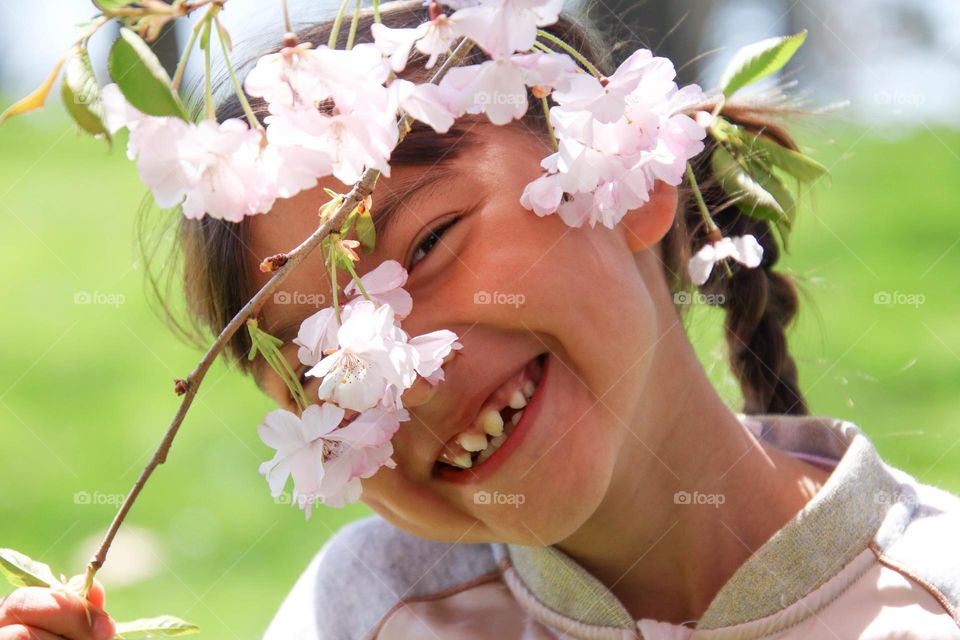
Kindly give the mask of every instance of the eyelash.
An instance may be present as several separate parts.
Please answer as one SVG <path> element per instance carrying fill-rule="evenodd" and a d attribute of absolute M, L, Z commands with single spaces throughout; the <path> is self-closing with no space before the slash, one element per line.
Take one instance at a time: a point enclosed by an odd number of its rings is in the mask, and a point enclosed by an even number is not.
<path fill-rule="evenodd" d="M 410 259 L 410 264 L 408 271 L 412 270 L 416 263 L 424 259 L 429 253 L 447 230 L 460 219 L 458 216 L 441 223 L 435 228 L 430 231 L 427 235 L 416 247 L 413 254 Z M 298 374 L 298 379 L 301 385 L 305 387 L 309 383 L 309 379 L 306 375 L 307 368 L 303 368 Z M 434 243 L 428 249 L 422 249 L 430 242 Z M 289 399 L 295 403 L 293 396 L 288 392 Z M 418 257 L 417 253 L 422 251 L 423 255 Z"/>
<path fill-rule="evenodd" d="M 430 231 L 427 235 L 416 247 L 410 259 L 409 264 L 408 271 L 412 270 L 416 264 L 424 259 L 440 240 L 445 232 L 460 219 L 456 217 L 442 223 Z M 434 243 L 426 249 L 422 249 L 430 242 Z M 421 250 L 423 255 L 418 257 Z"/>

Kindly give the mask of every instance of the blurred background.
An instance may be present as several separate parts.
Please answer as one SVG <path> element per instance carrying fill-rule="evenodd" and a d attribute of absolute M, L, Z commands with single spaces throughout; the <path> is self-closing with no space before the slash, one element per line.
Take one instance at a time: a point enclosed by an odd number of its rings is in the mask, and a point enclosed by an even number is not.
<path fill-rule="evenodd" d="M 800 217 L 784 266 L 798 277 L 806 293 L 791 345 L 813 413 L 846 418 L 866 429 L 888 461 L 925 481 L 960 493 L 960 307 L 956 287 L 960 270 L 960 135 L 956 106 L 960 92 L 960 4 L 911 0 L 784 0 L 621 0 L 577 5 L 621 41 L 623 57 L 640 44 L 676 61 L 682 80 L 713 88 L 725 63 L 740 45 L 808 28 L 809 40 L 778 81 L 794 82 L 811 107 L 846 104 L 844 108 L 798 122 L 795 131 L 805 149 L 833 171 Z M 0 128 L 0 295 L 5 302 L 0 339 L 0 546 L 16 548 L 70 575 L 81 571 L 120 502 L 151 455 L 177 406 L 171 380 L 187 375 L 202 354 L 178 342 L 147 304 L 136 242 L 137 211 L 145 192 L 122 150 L 77 134 L 53 95 L 45 111 L 12 120 Z M 157 471 L 127 521 L 101 577 L 108 590 L 108 610 L 119 620 L 170 612 L 200 624 L 208 638 L 258 638 L 290 586 L 327 537 L 343 523 L 367 513 L 364 507 L 320 511 L 307 523 L 297 509 L 273 503 L 256 465 L 273 455 L 257 438 L 255 427 L 271 406 L 250 381 L 218 364 L 208 375 L 167 462 Z M 5 106 L 37 86 L 94 11 L 81 0 L 47 0 L 42 3 L 0 3 L 0 105 Z M 230 0 L 223 15 L 241 61 L 280 34 L 279 3 Z M 736 386 L 726 369 L 717 311 L 696 308 L 689 328 L 702 358 L 724 396 L 739 410 Z M 336 9 L 329 3 L 294 0 L 290 5 L 296 24 L 327 17 Z M 155 49 L 172 68 L 190 27 L 166 30 Z M 90 46 L 99 71 L 115 32 L 104 27 Z"/>

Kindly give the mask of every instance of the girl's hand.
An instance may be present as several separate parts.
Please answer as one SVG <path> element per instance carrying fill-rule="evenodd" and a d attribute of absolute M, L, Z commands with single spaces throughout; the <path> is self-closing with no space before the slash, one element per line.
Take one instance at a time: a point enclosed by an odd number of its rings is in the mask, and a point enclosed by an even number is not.
<path fill-rule="evenodd" d="M 105 593 L 101 584 L 95 580 L 87 601 L 82 600 L 75 592 L 39 587 L 18 588 L 0 601 L 0 640 L 61 640 L 65 638 L 72 640 L 113 640 L 115 624 L 104 611 Z M 82 584 L 82 575 L 70 580 L 71 585 Z M 88 610 L 91 623 L 86 619 Z"/>

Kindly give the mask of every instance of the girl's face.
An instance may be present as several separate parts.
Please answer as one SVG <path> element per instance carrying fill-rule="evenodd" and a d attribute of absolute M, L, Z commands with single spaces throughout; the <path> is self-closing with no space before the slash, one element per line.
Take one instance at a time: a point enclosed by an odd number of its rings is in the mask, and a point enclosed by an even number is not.
<path fill-rule="evenodd" d="M 614 230 L 567 227 L 557 215 L 540 218 L 518 203 L 525 185 L 540 175 L 539 161 L 550 150 L 520 126 L 479 125 L 469 134 L 481 140 L 439 168 L 394 166 L 391 178 L 380 177 L 373 195 L 374 217 L 392 200 L 400 203 L 390 223 L 378 229 L 376 250 L 356 264 L 361 275 L 388 258 L 399 261 L 411 272 L 405 287 L 415 300 L 412 314 L 402 324 L 411 336 L 443 328 L 457 332 L 464 347 L 444 368 L 446 380 L 426 394 L 423 381 L 409 393 L 411 421 L 403 423 L 394 440 L 396 469 L 384 468 L 363 483 L 363 500 L 388 520 L 420 537 L 463 542 L 499 541 L 532 545 L 554 544 L 571 534 L 593 515 L 609 491 L 631 435 L 626 425 L 643 424 L 643 390 L 649 386 L 659 320 L 656 312 L 664 286 L 651 287 L 651 277 L 664 278 L 658 269 L 643 269 L 644 261 L 658 261 L 653 251 L 633 251 L 657 242 L 667 230 L 676 208 L 676 191 L 660 183 L 645 209 L 633 212 Z M 493 455 L 469 469 L 456 471 L 439 461 L 445 446 L 474 424 L 483 408 L 503 409 L 509 425 L 512 411 L 506 408 L 511 386 L 523 386 L 517 374 L 526 369 L 536 388 L 520 422 Z M 318 250 L 295 269 L 264 308 L 262 327 L 286 341 L 295 336 L 299 322 L 331 301 L 328 277 Z M 269 215 L 251 218 L 250 250 L 260 258 L 294 248 L 318 226 L 317 208 L 328 199 L 320 187 L 279 204 Z M 265 366 L 260 383 L 282 408 L 294 409 L 283 383 Z M 307 369 L 296 360 L 296 345 L 286 343 L 285 353 L 298 374 Z M 316 395 L 319 380 L 308 378 L 307 394 Z M 342 184 L 329 178 L 320 184 L 344 192 Z M 255 270 L 258 287 L 269 277 Z"/>

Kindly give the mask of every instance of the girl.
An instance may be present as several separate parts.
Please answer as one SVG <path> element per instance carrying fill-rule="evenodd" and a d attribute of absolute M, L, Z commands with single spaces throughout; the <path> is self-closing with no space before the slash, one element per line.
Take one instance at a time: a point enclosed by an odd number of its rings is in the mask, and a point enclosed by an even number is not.
<path fill-rule="evenodd" d="M 540 175 L 539 160 L 552 149 L 542 113 L 534 109 L 507 126 L 492 126 L 482 117 L 462 119 L 445 135 L 417 125 L 390 156 L 393 172 L 376 183 L 373 200 L 378 229 L 376 249 L 357 263 L 361 274 L 386 260 L 397 260 L 410 272 L 405 287 L 417 304 L 403 327 L 414 335 L 448 327 L 464 346 L 445 366 L 442 386 L 415 385 L 404 397 L 412 419 L 393 439 L 395 465 L 363 481 L 363 501 L 379 514 L 338 531 L 311 562 L 270 624 L 267 639 L 436 638 L 872 638 L 960 639 L 960 501 L 884 464 L 860 428 L 841 419 L 809 416 L 784 334 L 798 307 L 791 279 L 775 270 L 779 249 L 769 224 L 747 216 L 726 201 L 707 161 L 712 144 L 693 163 L 698 182 L 724 237 L 754 236 L 763 247 L 762 263 L 754 270 L 732 261 L 717 267 L 698 290 L 726 312 L 725 331 L 733 370 L 746 397 L 743 413 L 731 413 L 711 385 L 682 328 L 683 294 L 692 290 L 686 264 L 709 240 L 688 185 L 658 183 L 647 204 L 629 212 L 619 225 L 571 228 L 557 216 L 535 217 L 519 203 L 523 187 Z M 188 301 L 196 323 L 218 332 L 268 277 L 257 269 L 260 260 L 295 246 L 315 229 L 326 186 L 343 192 L 343 184 L 332 178 L 241 223 L 183 219 L 180 230 Z M 96 634 L 92 633 L 75 598 L 38 589 L 20 589 L 3 604 L 0 638 L 111 637 L 100 589 L 93 594 Z M 285 341 L 284 352 L 312 397 L 317 386 L 297 357 L 297 329 L 315 307 L 283 303 L 280 294 L 264 307 L 259 325 Z M 330 295 L 323 259 L 316 251 L 283 282 L 287 301 Z M 284 382 L 259 361 L 248 364 L 249 336 L 239 333 L 229 353 L 283 409 L 297 410 Z M 726 104 L 720 114 L 787 149 L 796 147 L 769 110 Z M 547 29 L 596 61 L 604 58 L 599 36 L 574 21 L 563 19 Z M 427 18 L 419 1 L 381 8 L 385 24 L 413 28 Z M 324 23 L 297 34 L 300 42 L 326 43 L 331 25 Z M 417 80 L 427 75 L 423 57 L 414 57 L 401 76 Z M 243 115 L 236 100 L 221 106 L 219 119 Z M 365 15 L 357 36 L 366 39 L 373 19 Z M 480 63 L 484 55 L 475 49 L 464 64 Z"/>

